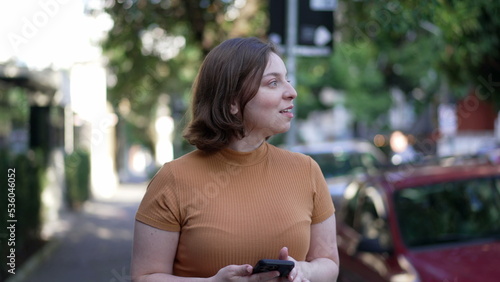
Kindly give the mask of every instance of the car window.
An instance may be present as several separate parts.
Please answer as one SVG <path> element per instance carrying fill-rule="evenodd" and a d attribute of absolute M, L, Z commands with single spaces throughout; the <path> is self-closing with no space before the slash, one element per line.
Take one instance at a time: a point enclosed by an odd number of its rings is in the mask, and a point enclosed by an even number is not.
<path fill-rule="evenodd" d="M 354 182 L 347 186 L 345 191 L 344 194 L 345 199 L 344 210 L 343 215 L 344 213 L 343 219 L 344 223 L 352 228 L 354 228 L 354 221 L 357 208 L 358 204 L 360 185 L 359 183 Z"/>
<path fill-rule="evenodd" d="M 410 247 L 424 246 L 449 242 L 455 242 L 487 238 L 500 235 L 500 180 L 496 178 L 481 178 L 462 181 L 442 183 L 425 186 L 404 189 L 396 192 L 394 196 L 395 205 L 398 221 L 404 241 Z"/>
<path fill-rule="evenodd" d="M 347 175 L 357 172 L 358 170 L 361 171 L 379 166 L 380 164 L 374 156 L 368 153 L 346 152 L 341 153 L 329 153 L 313 154 L 309 154 L 319 165 L 325 177 L 333 177 Z"/>
<path fill-rule="evenodd" d="M 357 221 L 355 225 L 355 229 L 361 234 L 365 237 L 373 237 L 373 235 L 377 230 L 375 221 L 376 221 L 378 217 L 376 209 L 374 202 L 372 197 L 363 197 L 363 200 L 360 206 L 358 213 Z"/>
<path fill-rule="evenodd" d="M 386 211 L 382 197 L 378 191 L 373 187 L 366 187 L 363 191 L 359 202 L 359 206 L 356 212 L 354 223 L 354 229 L 358 231 L 365 239 L 377 239 L 380 245 L 388 248 L 390 243 L 389 234 L 389 230 L 386 218 Z"/>

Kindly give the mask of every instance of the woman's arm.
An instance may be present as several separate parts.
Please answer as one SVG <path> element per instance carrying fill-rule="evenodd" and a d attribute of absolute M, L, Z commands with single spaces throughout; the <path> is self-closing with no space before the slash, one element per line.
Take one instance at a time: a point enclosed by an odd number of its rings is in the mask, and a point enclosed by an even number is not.
<path fill-rule="evenodd" d="M 179 237 L 179 232 L 171 232 L 158 229 L 137 221 L 135 223 L 131 268 L 131 273 L 132 281 L 166 281 L 167 277 L 171 282 L 174 258 L 177 248 Z"/>
<path fill-rule="evenodd" d="M 329 282 L 336 281 L 339 271 L 339 259 L 336 236 L 336 224 L 335 215 L 333 215 L 321 223 L 311 225 L 311 239 L 310 248 L 305 261 L 300 261 L 296 262 L 296 271 L 292 271 L 293 278 L 297 278 L 292 281 L 303 281 L 300 279 L 304 278 L 312 282 Z"/>
<path fill-rule="evenodd" d="M 336 281 L 339 271 L 339 259 L 337 243 L 336 224 L 335 214 L 323 222 L 311 226 L 311 242 L 310 249 L 307 255 L 306 260 L 311 263 L 309 265 L 309 270 L 306 277 L 309 277 L 309 281 Z"/>
<path fill-rule="evenodd" d="M 266 281 L 277 275 L 277 272 L 262 273 L 251 275 L 253 269 L 251 265 L 230 265 L 223 268 L 214 276 L 209 278 L 185 278 L 172 275 L 173 271 L 173 264 L 179 239 L 179 232 L 171 232 L 158 229 L 137 221 L 135 223 L 133 247 L 131 266 L 131 273 L 132 281 L 150 281 L 187 282 L 204 281 L 208 282 L 233 281 L 246 281 L 250 282 L 255 281 Z"/>

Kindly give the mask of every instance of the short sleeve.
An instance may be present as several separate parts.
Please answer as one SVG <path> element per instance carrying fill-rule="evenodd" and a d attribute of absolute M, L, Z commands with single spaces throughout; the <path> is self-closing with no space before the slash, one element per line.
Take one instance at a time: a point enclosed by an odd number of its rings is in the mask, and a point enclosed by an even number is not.
<path fill-rule="evenodd" d="M 314 193 L 314 208 L 312 216 L 312 224 L 319 223 L 329 218 L 335 211 L 333 203 L 327 184 L 319 166 L 312 158 L 310 158 L 311 166 L 311 180 L 313 185 Z"/>
<path fill-rule="evenodd" d="M 175 178 L 167 163 L 157 173 L 150 182 L 136 214 L 136 220 L 156 228 L 168 231 L 180 231 L 180 213 L 177 190 L 175 183 Z"/>

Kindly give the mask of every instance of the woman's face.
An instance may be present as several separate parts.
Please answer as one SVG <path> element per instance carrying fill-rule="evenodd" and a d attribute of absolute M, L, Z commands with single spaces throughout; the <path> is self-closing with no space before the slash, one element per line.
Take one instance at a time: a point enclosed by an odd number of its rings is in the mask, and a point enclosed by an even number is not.
<path fill-rule="evenodd" d="M 287 79 L 287 71 L 284 63 L 280 57 L 275 53 L 271 53 L 266 67 L 263 74 L 257 94 L 247 103 L 244 113 L 244 122 L 247 136 L 253 136 L 259 138 L 265 138 L 280 133 L 286 132 L 290 127 L 291 121 L 294 116 L 292 111 L 293 105 L 293 99 L 298 95 Z"/>

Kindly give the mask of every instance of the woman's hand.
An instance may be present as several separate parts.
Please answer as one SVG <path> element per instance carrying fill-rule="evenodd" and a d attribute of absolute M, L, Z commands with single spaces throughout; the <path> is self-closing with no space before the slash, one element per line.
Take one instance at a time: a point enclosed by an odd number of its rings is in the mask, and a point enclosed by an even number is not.
<path fill-rule="evenodd" d="M 303 282 L 309 282 L 309 280 L 305 277 L 301 268 L 301 264 L 295 260 L 295 259 L 288 255 L 288 249 L 287 247 L 283 247 L 280 251 L 279 255 L 279 259 L 281 260 L 285 260 L 294 261 L 295 265 L 295 266 L 289 274 L 287 278 L 282 278 L 277 281 L 282 281 Z"/>
<path fill-rule="evenodd" d="M 251 265 L 245 264 L 247 265 L 231 265 L 221 268 L 215 276 L 211 277 L 210 281 L 215 282 L 250 282 L 271 281 L 275 281 L 274 279 L 279 276 L 279 272 L 275 271 L 252 274 L 253 268 Z"/>
<path fill-rule="evenodd" d="M 337 248 L 335 215 L 331 215 L 329 218 L 320 223 L 311 225 L 311 241 L 309 251 L 306 257 L 305 261 L 297 261 L 288 255 L 288 249 L 285 247 L 280 250 L 279 259 L 294 261 L 295 263 L 295 267 L 290 273 L 287 280 L 280 280 L 284 281 L 302 282 L 306 281 L 325 282 L 337 281 L 339 270 L 339 257 Z"/>

